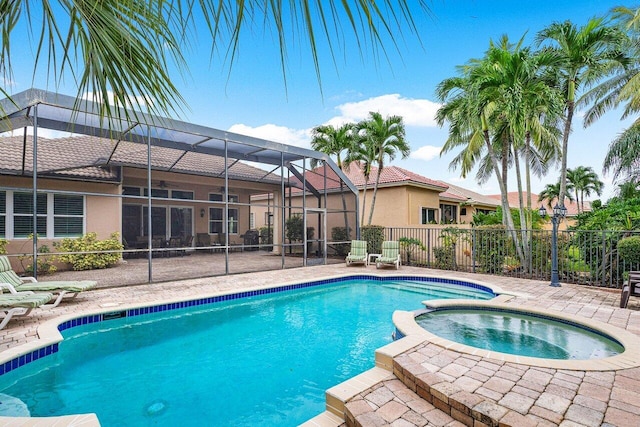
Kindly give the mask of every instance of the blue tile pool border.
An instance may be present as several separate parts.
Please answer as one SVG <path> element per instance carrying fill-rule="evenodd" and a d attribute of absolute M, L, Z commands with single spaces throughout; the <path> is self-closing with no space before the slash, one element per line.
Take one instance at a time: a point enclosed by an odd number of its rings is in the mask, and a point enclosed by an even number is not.
<path fill-rule="evenodd" d="M 478 284 L 461 280 L 444 278 L 400 275 L 396 276 L 376 276 L 363 274 L 365 275 L 354 275 L 318 280 L 302 283 L 278 286 L 270 288 L 240 292 L 179 302 L 162 304 L 132 309 L 118 310 L 111 312 L 84 316 L 62 322 L 57 326 L 60 332 L 74 327 L 126 317 L 132 317 L 173 310 L 206 305 L 252 297 L 302 289 L 354 280 L 367 280 L 380 282 L 401 280 L 410 281 L 451 284 L 483 291 L 496 296 L 491 288 Z M 59 348 L 59 342 L 35 350 L 15 358 L 0 365 L 0 376 L 29 363 L 58 352 Z"/>

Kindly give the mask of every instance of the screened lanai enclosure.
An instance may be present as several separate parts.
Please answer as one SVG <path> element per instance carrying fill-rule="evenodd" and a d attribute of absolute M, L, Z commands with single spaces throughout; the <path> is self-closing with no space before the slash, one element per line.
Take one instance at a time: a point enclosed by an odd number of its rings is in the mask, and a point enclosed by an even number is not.
<path fill-rule="evenodd" d="M 0 147 L 0 238 L 15 270 L 37 276 L 40 280 L 73 278 L 98 280 L 99 286 L 113 286 L 298 267 L 343 261 L 351 239 L 356 239 L 358 211 L 357 190 L 328 156 L 319 152 L 138 112 L 100 119 L 100 105 L 56 93 L 32 89 L 2 100 Z"/>

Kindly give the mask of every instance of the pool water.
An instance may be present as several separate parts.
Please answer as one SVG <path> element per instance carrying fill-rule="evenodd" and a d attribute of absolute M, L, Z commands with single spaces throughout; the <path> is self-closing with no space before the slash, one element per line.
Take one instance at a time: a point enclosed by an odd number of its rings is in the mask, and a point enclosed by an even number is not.
<path fill-rule="evenodd" d="M 0 376 L 0 392 L 26 402 L 32 416 L 47 416 L 95 412 L 103 426 L 191 425 L 276 426 L 296 426 L 321 412 L 325 406 L 324 390 L 374 366 L 374 350 L 390 342 L 393 329 L 392 314 L 395 309 L 418 310 L 425 299 L 460 298 L 490 299 L 492 294 L 460 286 L 420 282 L 350 280 L 337 284 L 318 286 L 191 308 L 102 322 L 68 329 L 57 353 Z"/>
<path fill-rule="evenodd" d="M 607 337 L 579 326 L 541 317 L 500 310 L 447 309 L 434 311 L 416 317 L 416 322 L 426 330 L 440 337 L 470 346 L 498 352 L 532 357 L 552 359 L 579 360 L 600 359 L 622 353 L 625 349 L 619 343 Z"/>

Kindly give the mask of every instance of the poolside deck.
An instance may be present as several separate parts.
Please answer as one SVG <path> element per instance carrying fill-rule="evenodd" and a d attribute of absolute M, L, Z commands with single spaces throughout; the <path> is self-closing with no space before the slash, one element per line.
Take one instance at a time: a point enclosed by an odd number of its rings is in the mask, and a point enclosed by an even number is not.
<path fill-rule="evenodd" d="M 460 425 L 569 426 L 623 426 L 640 425 L 640 368 L 583 372 L 526 366 L 458 353 L 423 341 L 393 360 L 393 373 L 375 367 L 376 379 L 345 403 L 350 425 L 375 426 L 455 426 Z M 190 299 L 249 288 L 304 281 L 335 275 L 368 273 L 390 275 L 398 274 L 396 270 L 377 270 L 373 267 L 346 267 L 342 264 L 257 272 L 142 285 L 103 288 L 88 292 L 51 310 L 36 310 L 25 319 L 13 319 L 0 334 L 0 360 L 4 361 L 48 339 L 45 325 L 63 317 L 78 316 L 105 309 L 115 310 L 133 305 L 149 305 L 171 301 Z M 619 292 L 568 284 L 556 289 L 543 282 L 456 272 L 455 276 L 492 283 L 518 295 L 507 302 L 513 305 L 544 308 L 575 316 L 598 320 L 618 327 L 640 336 L 640 303 L 636 300 L 631 301 L 628 309 L 618 309 Z M 452 277 L 453 272 L 407 267 L 402 267 L 399 273 Z M 113 284 L 127 284 L 125 269 L 110 269 L 100 273 Z M 327 414 L 310 421 L 307 425 L 337 425 L 336 417 Z M 174 268 L 183 268 L 196 257 L 186 257 Z"/>

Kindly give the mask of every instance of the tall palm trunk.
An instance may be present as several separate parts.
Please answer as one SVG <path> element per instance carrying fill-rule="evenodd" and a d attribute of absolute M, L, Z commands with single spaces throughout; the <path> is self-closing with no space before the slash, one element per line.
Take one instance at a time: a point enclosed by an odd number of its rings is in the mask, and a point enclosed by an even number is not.
<path fill-rule="evenodd" d="M 527 231 L 527 226 L 525 209 L 523 196 L 521 171 L 518 153 L 515 147 L 513 151 L 514 157 L 514 161 L 516 174 L 519 199 L 520 230 L 522 250 L 524 257 L 523 267 L 527 267 L 529 264 L 529 251 L 526 249 L 529 247 Z"/>
<path fill-rule="evenodd" d="M 567 191 L 567 187 L 566 183 L 567 179 L 567 165 L 568 143 L 569 137 L 571 130 L 572 119 L 574 114 L 575 102 L 575 81 L 570 79 L 569 83 L 567 101 L 567 114 L 563 134 L 562 153 L 560 187 L 558 202 L 559 206 L 564 206 L 564 201 Z"/>
<path fill-rule="evenodd" d="M 503 211 L 503 223 L 507 227 L 507 231 L 513 240 L 521 265 L 524 265 L 524 255 L 520 246 L 519 241 L 511 215 L 508 199 L 507 188 L 503 179 L 503 175 L 500 170 L 499 164 L 491 145 L 490 137 L 488 129 L 488 124 L 486 119 L 483 114 L 481 118 L 484 139 L 487 147 L 489 156 L 500 187 L 501 197 L 501 204 Z"/>
<path fill-rule="evenodd" d="M 531 134 L 527 130 L 525 138 L 525 176 L 527 200 L 526 201 L 527 208 L 526 215 L 527 220 L 526 225 L 528 235 L 527 238 L 529 245 L 525 246 L 525 253 L 531 253 L 531 245 L 530 243 L 533 236 L 531 234 L 533 226 L 532 225 L 532 217 L 531 194 L 531 173 L 530 169 L 531 161 Z M 532 272 L 532 261 L 533 257 L 529 255 L 529 262 L 527 266 L 527 271 Z"/>
<path fill-rule="evenodd" d="M 360 226 L 364 225 L 364 224 L 366 205 L 367 187 L 369 176 L 365 174 L 364 176 L 365 184 L 364 182 L 363 200 L 361 217 Z"/>
<path fill-rule="evenodd" d="M 371 205 L 369 214 L 368 223 L 367 225 L 371 225 L 373 213 L 377 195 L 378 185 L 381 173 L 381 167 L 379 166 L 377 171 L 376 180 L 374 186 L 374 190 Z"/>

